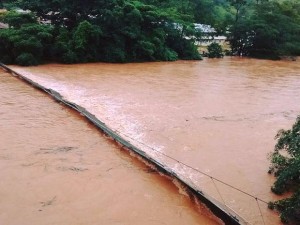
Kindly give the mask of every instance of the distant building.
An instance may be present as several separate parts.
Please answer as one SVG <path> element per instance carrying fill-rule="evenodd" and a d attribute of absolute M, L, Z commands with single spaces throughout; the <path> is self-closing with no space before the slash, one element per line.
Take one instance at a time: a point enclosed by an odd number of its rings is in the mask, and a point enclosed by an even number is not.
<path fill-rule="evenodd" d="M 196 41 L 196 44 L 200 46 L 207 46 L 211 44 L 212 43 L 217 43 L 221 45 L 225 43 L 226 41 L 226 36 L 215 35 L 217 34 L 217 33 L 215 29 L 209 25 L 203 24 L 199 24 L 195 23 L 194 25 L 196 30 L 197 28 L 203 34 L 200 40 Z"/>

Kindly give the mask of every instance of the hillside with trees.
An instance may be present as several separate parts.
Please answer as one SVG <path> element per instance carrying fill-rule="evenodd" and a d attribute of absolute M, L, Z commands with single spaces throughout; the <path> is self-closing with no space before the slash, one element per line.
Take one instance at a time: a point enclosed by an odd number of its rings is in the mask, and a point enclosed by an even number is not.
<path fill-rule="evenodd" d="M 37 0 L 1 0 L 0 5 L 10 11 L 0 14 L 0 21 L 9 25 L 9 29 L 0 29 L 0 61 L 7 63 L 16 63 L 22 65 L 35 65 L 46 62 L 53 61 L 64 63 L 94 62 L 98 61 L 113 62 L 173 61 L 179 59 L 202 59 L 195 44 L 203 35 L 202 31 L 195 28 L 194 23 L 208 24 L 215 28 L 217 34 L 227 35 L 233 55 L 278 59 L 282 56 L 293 56 L 300 55 L 300 2 L 296 0 L 168 0 L 161 1 L 157 0 L 113 0 L 109 1 L 101 0 L 51 0 L 47 1 Z M 15 9 L 30 10 L 26 13 L 15 11 Z"/>

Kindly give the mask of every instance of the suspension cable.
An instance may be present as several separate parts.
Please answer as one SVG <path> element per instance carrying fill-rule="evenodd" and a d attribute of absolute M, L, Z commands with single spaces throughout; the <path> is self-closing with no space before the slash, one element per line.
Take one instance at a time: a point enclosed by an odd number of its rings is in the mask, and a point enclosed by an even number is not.
<path fill-rule="evenodd" d="M 259 201 L 263 203 L 268 204 L 268 202 L 262 199 L 255 196 L 229 184 L 204 172 L 189 165 L 183 162 L 156 149 L 142 142 L 127 135 L 117 130 L 113 130 L 116 132 L 138 143 L 168 158 L 180 164 L 184 165 L 184 166 L 210 178 L 223 184 L 237 191 L 242 193 Z"/>

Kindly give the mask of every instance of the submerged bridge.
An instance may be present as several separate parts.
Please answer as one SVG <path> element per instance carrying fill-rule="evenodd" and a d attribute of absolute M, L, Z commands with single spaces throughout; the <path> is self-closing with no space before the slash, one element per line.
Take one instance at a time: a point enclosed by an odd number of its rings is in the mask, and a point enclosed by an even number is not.
<path fill-rule="evenodd" d="M 141 158 L 144 162 L 153 166 L 157 170 L 167 176 L 179 182 L 180 184 L 189 195 L 191 199 L 195 199 L 206 205 L 206 207 L 210 209 L 214 215 L 221 219 L 225 224 L 240 225 L 251 224 L 228 206 L 225 202 L 216 184 L 218 182 L 254 199 L 257 203 L 259 214 L 258 216 L 261 217 L 261 224 L 265 225 L 264 218 L 260 207 L 259 202 L 267 204 L 267 202 L 250 194 L 230 185 L 199 170 L 190 166 L 155 149 L 148 146 L 147 147 L 151 149 L 186 168 L 190 169 L 207 177 L 211 180 L 219 195 L 222 202 L 218 201 L 201 190 L 192 183 L 187 181 L 180 175 L 169 167 L 148 154 L 140 148 L 137 147 L 127 139 L 135 140 L 126 135 L 112 129 L 84 108 L 74 103 L 64 99 L 62 95 L 54 90 L 45 87 L 8 67 L 0 62 L 0 65 L 4 70 L 22 80 L 35 88 L 45 92 L 57 101 L 76 111 L 82 115 L 100 130 L 118 143 L 123 147 Z"/>

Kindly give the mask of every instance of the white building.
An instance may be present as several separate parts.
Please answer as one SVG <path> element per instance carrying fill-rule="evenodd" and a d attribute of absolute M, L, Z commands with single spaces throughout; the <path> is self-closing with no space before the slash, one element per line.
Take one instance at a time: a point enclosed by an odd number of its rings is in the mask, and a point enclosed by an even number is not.
<path fill-rule="evenodd" d="M 226 41 L 226 36 L 222 36 L 216 35 L 217 33 L 215 29 L 209 25 L 203 24 L 199 24 L 195 23 L 194 25 L 196 29 L 197 29 L 202 32 L 203 36 L 202 35 L 201 40 L 197 41 L 196 44 L 200 46 L 207 46 L 211 44 L 212 43 L 217 43 L 221 45 L 225 43 Z"/>

